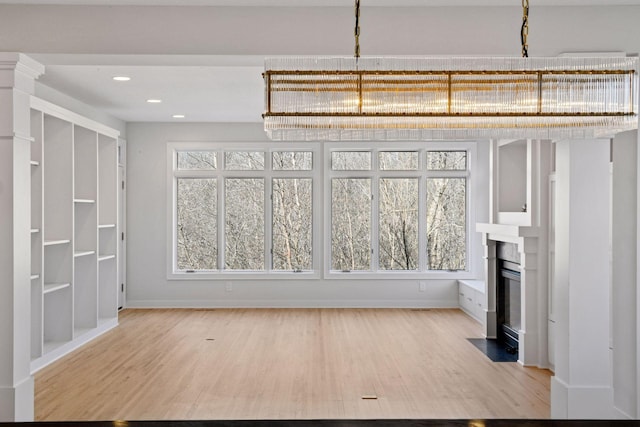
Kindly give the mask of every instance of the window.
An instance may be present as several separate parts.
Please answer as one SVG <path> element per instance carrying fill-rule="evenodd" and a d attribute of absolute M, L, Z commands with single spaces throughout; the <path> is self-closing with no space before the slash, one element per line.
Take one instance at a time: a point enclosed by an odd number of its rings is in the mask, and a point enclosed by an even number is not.
<path fill-rule="evenodd" d="M 371 255 L 370 249 L 371 241 L 371 180 L 367 178 L 333 178 L 331 186 L 331 225 L 331 245 L 332 259 L 331 266 L 333 270 L 352 271 L 370 269 Z"/>
<path fill-rule="evenodd" d="M 175 277 L 214 278 L 224 274 L 261 276 L 298 277 L 294 273 L 310 274 L 314 277 L 368 277 L 366 273 L 422 278 L 430 272 L 442 274 L 468 270 L 470 153 L 473 145 L 469 143 L 396 143 L 392 145 L 372 142 L 365 150 L 359 145 L 348 146 L 344 143 L 282 143 L 273 148 L 266 144 L 177 143 L 169 145 L 170 254 L 169 276 Z M 323 258 L 325 265 L 324 271 L 320 267 Z"/>
<path fill-rule="evenodd" d="M 177 182 L 177 269 L 182 270 L 217 270 L 217 179 L 179 178 Z"/>
<path fill-rule="evenodd" d="M 225 183 L 224 199 L 225 203 L 225 258 L 225 268 L 231 270 L 265 270 L 264 250 L 265 236 L 264 201 L 265 187 L 263 178 L 226 178 Z"/>
<path fill-rule="evenodd" d="M 467 179 L 456 175 L 437 177 L 437 172 L 427 179 L 427 210 L 428 268 L 434 270 L 464 270 L 466 266 L 466 207 Z M 467 167 L 467 153 L 463 151 L 431 151 L 426 153 L 428 169 L 432 171 L 465 171 Z"/>
<path fill-rule="evenodd" d="M 314 182 L 319 182 L 314 176 L 314 151 L 307 149 L 270 150 L 265 143 L 246 149 L 226 149 L 216 144 L 169 144 L 172 181 L 172 230 L 171 274 L 194 273 L 198 276 L 225 273 L 260 273 L 264 274 L 318 271 L 313 259 L 314 211 Z"/>
<path fill-rule="evenodd" d="M 419 218 L 419 180 L 415 178 L 380 178 L 379 183 L 379 269 L 384 270 L 415 270 L 419 268 L 418 222 Z"/>
<path fill-rule="evenodd" d="M 312 220 L 313 216 L 312 203 L 312 179 L 300 178 L 274 178 L 272 182 L 273 195 L 272 210 L 273 225 L 272 230 L 273 237 L 272 241 L 273 269 L 283 271 L 297 271 L 312 270 L 313 266 L 312 259 Z"/>
<path fill-rule="evenodd" d="M 352 150 L 337 144 L 328 148 L 328 175 L 331 211 L 330 263 L 328 268 L 331 273 L 414 271 L 458 271 L 467 269 L 468 185 L 469 176 L 467 162 L 469 149 L 447 150 L 402 149 L 392 150 L 382 146 L 378 149 Z"/>

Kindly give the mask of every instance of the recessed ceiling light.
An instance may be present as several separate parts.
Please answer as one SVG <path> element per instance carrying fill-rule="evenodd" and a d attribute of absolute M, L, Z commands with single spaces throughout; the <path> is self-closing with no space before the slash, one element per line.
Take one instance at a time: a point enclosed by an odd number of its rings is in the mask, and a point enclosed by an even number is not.
<path fill-rule="evenodd" d="M 171 117 L 178 119 L 185 118 L 185 115 L 181 114 L 175 114 Z"/>
<path fill-rule="evenodd" d="M 127 76 L 114 76 L 113 79 L 115 81 L 123 82 L 132 80 L 131 79 L 131 78 Z"/>
<path fill-rule="evenodd" d="M 159 99 L 147 99 L 146 102 L 149 103 L 160 103 L 163 101 Z"/>

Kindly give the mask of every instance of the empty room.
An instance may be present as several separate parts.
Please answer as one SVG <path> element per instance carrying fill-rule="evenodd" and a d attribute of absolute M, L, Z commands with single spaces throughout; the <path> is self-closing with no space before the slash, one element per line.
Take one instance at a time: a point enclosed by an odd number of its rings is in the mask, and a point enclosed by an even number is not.
<path fill-rule="evenodd" d="M 637 420 L 640 416 L 640 332 L 638 92 L 640 0 L 280 0 L 0 0 L 0 422 L 103 421 L 110 422 L 252 420 L 352 420 L 464 420 L 462 424 L 562 420 Z"/>

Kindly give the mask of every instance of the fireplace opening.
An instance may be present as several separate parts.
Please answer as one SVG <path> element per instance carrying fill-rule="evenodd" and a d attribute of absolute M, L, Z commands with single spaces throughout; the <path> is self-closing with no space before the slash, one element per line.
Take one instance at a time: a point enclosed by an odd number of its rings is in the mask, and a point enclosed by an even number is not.
<path fill-rule="evenodd" d="M 497 324 L 498 340 L 502 342 L 507 346 L 507 350 L 516 354 L 519 344 L 519 331 L 521 328 L 521 287 L 520 272 L 515 270 L 518 266 L 508 261 L 502 261 L 499 273 L 497 288 Z"/>
<path fill-rule="evenodd" d="M 497 340 L 505 345 L 508 352 L 513 354 L 517 354 L 519 346 L 519 331 L 521 328 L 521 288 L 520 257 L 515 244 L 501 242 L 498 246 L 498 259 L 496 283 L 496 300 Z"/>

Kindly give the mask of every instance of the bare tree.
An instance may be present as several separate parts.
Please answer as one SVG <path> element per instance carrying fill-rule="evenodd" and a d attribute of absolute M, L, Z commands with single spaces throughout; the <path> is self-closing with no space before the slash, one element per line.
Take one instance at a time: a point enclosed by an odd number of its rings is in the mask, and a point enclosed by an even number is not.
<path fill-rule="evenodd" d="M 370 270 L 372 265 L 372 214 L 376 211 L 378 263 L 380 270 L 415 270 L 419 268 L 419 243 L 418 224 L 426 219 L 426 236 L 428 255 L 428 268 L 434 270 L 458 270 L 466 268 L 466 178 L 453 172 L 466 170 L 466 151 L 436 151 L 427 153 L 427 170 L 444 172 L 426 178 L 427 210 L 420 215 L 419 202 L 418 151 L 384 151 L 378 153 L 378 171 L 372 174 L 372 151 L 336 151 L 331 153 L 332 170 L 354 172 L 331 177 L 331 269 L 336 270 Z M 219 183 L 215 178 L 177 178 L 177 264 L 179 269 L 207 270 L 218 269 L 217 218 L 219 206 L 224 206 L 224 268 L 232 270 L 263 270 L 270 267 L 276 270 L 299 271 L 313 269 L 312 243 L 313 201 L 313 180 L 309 177 L 296 177 L 296 171 L 310 171 L 313 165 L 311 152 L 278 151 L 272 153 L 271 166 L 279 175 L 271 180 L 271 200 L 272 234 L 269 238 L 272 257 L 270 264 L 265 260 L 265 185 L 265 179 L 251 172 L 247 175 L 229 176 Z M 235 171 L 265 171 L 265 153 L 260 151 L 229 151 L 224 153 L 225 169 Z M 192 151 L 178 153 L 179 170 L 215 170 L 218 165 L 215 151 Z M 224 200 L 217 201 L 218 185 L 223 185 Z M 374 185 L 379 196 L 374 207 L 372 197 Z M 411 171 L 405 176 L 397 171 Z M 396 171 L 386 176 L 387 171 Z"/>

